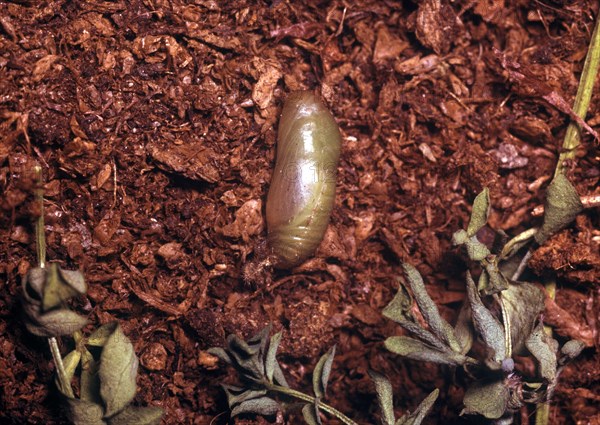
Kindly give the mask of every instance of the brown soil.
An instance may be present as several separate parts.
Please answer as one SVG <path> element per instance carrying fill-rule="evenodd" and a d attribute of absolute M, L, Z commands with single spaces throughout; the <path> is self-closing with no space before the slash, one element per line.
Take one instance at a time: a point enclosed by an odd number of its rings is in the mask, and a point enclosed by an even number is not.
<path fill-rule="evenodd" d="M 20 280 L 35 261 L 32 165 L 41 163 L 45 177 L 45 215 L 49 259 L 84 272 L 91 289 L 78 306 L 95 326 L 118 319 L 141 361 L 136 404 L 164 406 L 166 424 L 227 424 L 227 403 L 218 383 L 235 379 L 232 372 L 204 351 L 222 343 L 227 334 L 251 335 L 270 322 L 284 334 L 279 356 L 291 385 L 310 391 L 310 373 L 320 354 L 338 344 L 327 400 L 360 423 L 377 423 L 373 387 L 366 373 L 371 368 L 388 375 L 394 384 L 397 413 L 411 409 L 436 386 L 442 392 L 428 423 L 466 423 L 472 419 L 460 418 L 462 386 L 447 369 L 400 359 L 382 349 L 383 339 L 403 331 L 379 314 L 394 294 L 401 261 L 411 262 L 424 275 L 429 291 L 449 319 L 455 318 L 464 295 L 465 258 L 451 246 L 451 233 L 466 226 L 473 197 L 487 185 L 494 205 L 490 225 L 513 235 L 541 221 L 530 213 L 542 201 L 569 119 L 567 111 L 548 100 L 557 95 L 572 105 L 598 8 L 596 1 L 320 1 L 215 1 L 149 0 L 115 1 L 0 1 L 0 238 L 0 423 L 60 424 L 65 422 L 53 384 L 53 367 L 46 340 L 28 335 L 20 318 Z M 264 206 L 274 160 L 278 115 L 286 95 L 297 89 L 318 89 L 339 123 L 344 138 L 334 213 L 324 242 L 313 259 L 292 271 L 263 270 L 243 279 L 265 239 Z M 537 275 L 558 275 L 558 297 L 545 314 L 560 337 L 580 337 L 597 347 L 600 297 L 599 217 L 597 207 L 581 214 L 575 225 L 552 238 L 531 260 Z M 600 361 L 593 346 L 563 372 L 551 406 L 551 424 L 600 423 Z M 598 144 L 587 133 L 568 173 L 581 195 L 598 195 Z M 595 129 L 600 123 L 600 89 L 596 88 L 587 120 Z M 531 407 L 516 414 L 518 424 L 531 421 Z M 266 423 L 251 417 L 237 423 Z"/>

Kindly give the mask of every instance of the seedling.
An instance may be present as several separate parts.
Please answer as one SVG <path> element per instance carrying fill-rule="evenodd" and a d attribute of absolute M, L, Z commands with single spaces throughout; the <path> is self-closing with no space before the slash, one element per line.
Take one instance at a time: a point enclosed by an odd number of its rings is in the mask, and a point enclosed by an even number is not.
<path fill-rule="evenodd" d="M 86 338 L 80 331 L 87 323 L 87 319 L 70 309 L 67 303 L 72 298 L 87 293 L 87 285 L 81 272 L 64 270 L 55 263 L 47 265 L 43 213 L 43 203 L 41 167 L 35 169 L 37 180 L 36 200 L 40 208 L 40 216 L 36 223 L 36 238 L 38 266 L 30 269 L 23 283 L 23 305 L 25 325 L 30 332 L 38 336 L 48 337 L 57 372 L 56 386 L 69 406 L 69 417 L 75 425 L 123 425 L 127 424 L 158 425 L 164 412 L 160 408 L 129 406 L 136 392 L 136 382 L 138 362 L 131 343 L 121 330 L 117 322 L 103 325 Z M 56 338 L 72 334 L 75 347 L 68 355 L 62 358 Z M 71 383 L 80 365 L 79 398 L 76 398 Z"/>
<path fill-rule="evenodd" d="M 558 342 L 545 333 L 539 316 L 544 308 L 544 293 L 538 286 L 531 283 L 518 281 L 523 244 L 531 240 L 542 243 L 552 234 L 566 227 L 582 208 L 575 190 L 563 175 L 558 175 L 548 188 L 544 222 L 540 228 L 528 233 L 528 238 L 511 241 L 504 245 L 496 243 L 492 250 L 477 239 L 477 233 L 486 225 L 490 204 L 487 188 L 475 200 L 468 229 L 455 232 L 453 239 L 455 245 L 464 247 L 469 258 L 481 266 L 477 285 L 470 273 L 466 273 L 467 300 L 454 327 L 442 318 L 437 307 L 428 294 L 420 274 L 412 265 L 403 264 L 406 279 L 428 328 L 422 327 L 412 313 L 412 299 L 408 290 L 402 283 L 394 299 L 383 311 L 383 315 L 397 322 L 414 335 L 389 337 L 385 342 L 386 349 L 412 359 L 462 367 L 471 375 L 478 378 L 466 389 L 463 413 L 481 415 L 498 423 L 510 423 L 513 411 L 526 403 L 544 403 L 552 394 L 562 365 L 579 354 L 585 345 L 578 341 L 568 341 L 558 353 Z M 513 356 L 531 354 L 538 364 L 537 376 L 533 380 L 524 378 L 515 371 Z M 483 355 L 471 356 L 472 349 L 478 340 L 484 346 Z"/>
<path fill-rule="evenodd" d="M 231 417 L 246 413 L 258 414 L 268 416 L 284 410 L 283 405 L 273 397 L 279 395 L 286 399 L 300 400 L 304 419 L 308 425 L 321 425 L 321 411 L 333 416 L 346 425 L 358 425 L 354 421 L 333 407 L 323 402 L 325 395 L 335 353 L 335 346 L 322 356 L 315 366 L 312 380 L 314 396 L 290 388 L 275 357 L 282 335 L 280 331 L 269 339 L 271 325 L 246 341 L 235 335 L 228 335 L 226 348 L 211 348 L 209 352 L 235 368 L 239 375 L 243 386 L 222 385 L 227 395 L 228 404 L 231 409 Z M 438 390 L 433 391 L 417 408 L 415 412 L 407 414 L 395 421 L 394 414 L 391 383 L 385 377 L 375 372 L 370 373 L 376 387 L 378 403 L 382 413 L 381 421 L 383 425 L 419 425 L 431 408 L 438 395 Z"/>

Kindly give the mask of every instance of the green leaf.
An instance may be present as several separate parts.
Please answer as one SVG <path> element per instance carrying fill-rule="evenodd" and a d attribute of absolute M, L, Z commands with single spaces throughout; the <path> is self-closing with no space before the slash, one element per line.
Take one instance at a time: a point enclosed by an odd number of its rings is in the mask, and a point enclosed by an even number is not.
<path fill-rule="evenodd" d="M 510 284 L 507 290 L 502 292 L 502 301 L 507 311 L 511 329 L 511 341 L 513 354 L 523 354 L 525 347 L 525 341 L 532 332 L 539 316 L 542 312 L 544 308 L 544 302 L 545 296 L 543 291 L 537 286 L 530 283 L 523 282 Z"/>
<path fill-rule="evenodd" d="M 305 404 L 302 409 L 303 418 L 308 425 L 321 425 L 322 423 L 320 417 L 314 404 Z"/>
<path fill-rule="evenodd" d="M 41 301 L 46 278 L 46 268 L 36 267 L 30 269 L 25 277 L 22 282 L 23 295 L 27 302 L 34 302 L 38 305 L 41 305 Z"/>
<path fill-rule="evenodd" d="M 432 331 L 436 336 L 454 351 L 459 352 L 461 348 L 451 325 L 442 318 L 436 305 L 426 291 L 424 283 L 420 274 L 412 265 L 404 262 L 403 267 L 419 308 Z"/>
<path fill-rule="evenodd" d="M 106 407 L 105 414 L 109 417 L 120 411 L 130 403 L 135 395 L 136 391 L 136 381 L 138 365 L 138 360 L 134 352 L 132 344 L 123 333 L 118 323 L 113 332 L 108 338 L 101 353 L 99 373 L 100 379 L 100 393 Z"/>
<path fill-rule="evenodd" d="M 264 416 L 275 415 L 280 408 L 279 404 L 274 400 L 270 398 L 266 397 L 261 397 L 248 400 L 241 403 L 231 410 L 231 416 L 233 417 L 243 413 L 250 413 L 259 414 Z"/>
<path fill-rule="evenodd" d="M 420 425 L 433 406 L 439 395 L 439 390 L 435 389 L 423 400 L 413 413 L 407 414 L 397 421 L 395 425 Z"/>
<path fill-rule="evenodd" d="M 267 394 L 267 390 L 265 389 L 256 390 L 243 388 L 230 385 L 223 384 L 221 385 L 225 392 L 228 402 L 229 407 L 232 408 L 241 403 L 248 400 L 257 398 L 261 398 Z"/>
<path fill-rule="evenodd" d="M 93 402 L 99 404 L 103 403 L 100 394 L 100 388 L 99 365 L 90 352 L 86 349 L 84 349 L 81 362 L 80 397 L 83 400 Z"/>
<path fill-rule="evenodd" d="M 472 347 L 474 340 L 474 332 L 475 332 L 471 318 L 471 311 L 469 303 L 465 302 L 461 307 L 454 330 L 461 347 L 460 354 L 467 354 Z"/>
<path fill-rule="evenodd" d="M 389 380 L 384 376 L 374 371 L 369 371 L 369 375 L 374 382 L 377 395 L 378 402 L 382 415 L 381 419 L 382 425 L 394 425 L 395 418 L 394 414 L 393 397 L 393 389 Z"/>
<path fill-rule="evenodd" d="M 525 342 L 526 347 L 537 360 L 539 365 L 540 376 L 549 383 L 553 385 L 556 379 L 557 363 L 556 350 L 558 343 L 547 335 L 544 331 L 543 325 L 540 323 L 529 336 Z"/>
<path fill-rule="evenodd" d="M 27 320 L 25 324 L 29 332 L 35 335 L 47 337 L 70 335 L 84 327 L 87 323 L 87 319 L 70 310 L 64 309 L 59 309 L 40 314 L 35 314 L 35 317 L 30 317 L 31 321 Z"/>
<path fill-rule="evenodd" d="M 585 343 L 581 341 L 577 340 L 570 340 L 566 343 L 565 343 L 561 349 L 561 357 L 559 361 L 560 365 L 564 365 L 569 361 L 577 357 L 585 347 Z"/>
<path fill-rule="evenodd" d="M 478 240 L 476 236 L 472 236 L 472 237 L 468 239 L 465 243 L 467 254 L 470 259 L 474 261 L 481 261 L 488 257 L 491 253 L 487 246 L 482 243 Z"/>
<path fill-rule="evenodd" d="M 286 380 L 284 376 L 280 366 L 278 362 L 275 362 L 274 372 L 273 377 L 274 381 L 279 385 L 289 388 L 289 385 Z"/>
<path fill-rule="evenodd" d="M 405 287 L 400 283 L 398 290 L 391 302 L 382 310 L 383 316 L 398 323 L 408 319 L 412 320 L 413 318 L 410 312 L 412 305 L 412 298 Z"/>
<path fill-rule="evenodd" d="M 163 409 L 156 407 L 141 407 L 129 406 L 108 420 L 109 425 L 160 425 L 162 417 L 164 413 Z"/>
<path fill-rule="evenodd" d="M 107 423 L 103 420 L 104 412 L 104 408 L 97 404 L 78 399 L 68 398 L 67 401 L 69 408 L 68 415 L 71 422 L 75 425 L 106 425 Z"/>
<path fill-rule="evenodd" d="M 583 209 L 583 205 L 577 192 L 565 175 L 559 174 L 554 177 L 547 190 L 544 214 L 544 220 L 542 226 L 535 235 L 535 239 L 539 244 L 543 244 L 551 235 L 568 226 Z"/>
<path fill-rule="evenodd" d="M 88 290 L 83 275 L 78 271 L 69 271 L 60 269 L 57 263 L 51 263 L 47 269 L 46 277 L 43 292 L 43 310 L 47 311 L 58 306 L 62 305 L 72 297 L 83 294 Z"/>
<path fill-rule="evenodd" d="M 394 353 L 402 356 L 417 360 L 426 361 L 443 364 L 456 365 L 472 364 L 476 362 L 472 359 L 461 354 L 451 351 L 441 351 L 433 347 L 429 346 L 418 340 L 404 336 L 396 336 L 387 338 L 384 343 L 385 348 Z"/>
<path fill-rule="evenodd" d="M 462 413 L 474 414 L 479 414 L 489 419 L 498 419 L 503 415 L 507 408 L 509 400 L 509 392 L 502 380 L 496 380 L 492 381 L 479 381 L 472 384 L 467 390 L 463 400 L 465 407 Z"/>
<path fill-rule="evenodd" d="M 116 322 L 110 322 L 99 327 L 86 339 L 85 344 L 87 345 L 99 347 L 104 347 L 109 337 L 114 333 L 116 328 L 119 324 Z"/>
<path fill-rule="evenodd" d="M 468 271 L 466 276 L 467 282 L 467 292 L 472 314 L 473 321 L 476 329 L 481 336 L 486 345 L 494 351 L 494 361 L 499 364 L 505 359 L 506 355 L 505 336 L 503 327 L 482 302 L 474 282 Z"/>
<path fill-rule="evenodd" d="M 490 203 L 489 190 L 486 186 L 482 192 L 478 194 L 474 201 L 470 221 L 467 230 L 467 235 L 470 237 L 474 236 L 479 230 L 485 226 L 487 222 L 490 209 Z"/>
<path fill-rule="evenodd" d="M 65 396 L 67 396 L 67 394 L 71 388 L 70 383 L 75 373 L 77 367 L 81 358 L 81 354 L 78 350 L 74 350 L 69 353 L 62 359 L 66 377 L 67 381 L 69 384 L 69 390 L 63 387 L 61 380 L 55 377 L 55 383 L 60 392 Z"/>
<path fill-rule="evenodd" d="M 268 350 L 265 361 L 265 368 L 266 376 L 269 382 L 273 382 L 273 376 L 275 368 L 275 364 L 277 363 L 276 359 L 276 355 L 279 344 L 281 339 L 282 334 L 283 333 L 279 332 L 272 336 L 270 341 Z"/>
<path fill-rule="evenodd" d="M 321 356 L 320 360 L 317 363 L 313 372 L 313 388 L 315 395 L 319 398 L 324 398 L 325 396 L 328 381 L 330 374 L 334 356 L 335 356 L 335 346 L 333 346 L 328 352 Z"/>

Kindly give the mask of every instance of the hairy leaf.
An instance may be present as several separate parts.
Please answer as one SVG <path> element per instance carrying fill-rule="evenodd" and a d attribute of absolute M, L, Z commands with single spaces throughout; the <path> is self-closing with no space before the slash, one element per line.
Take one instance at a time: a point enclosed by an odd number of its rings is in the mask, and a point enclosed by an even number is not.
<path fill-rule="evenodd" d="M 378 402 L 381 412 L 381 419 L 382 425 L 394 425 L 395 418 L 394 414 L 393 397 L 393 390 L 390 381 L 384 376 L 374 371 L 369 371 L 369 375 L 375 384 Z"/>
<path fill-rule="evenodd" d="M 412 338 L 404 336 L 396 336 L 387 338 L 384 343 L 385 348 L 394 353 L 412 359 L 452 365 L 463 365 L 469 363 L 471 364 L 475 362 L 474 360 L 461 354 L 451 351 L 441 351 L 433 347 L 427 345 L 422 342 Z"/>
<path fill-rule="evenodd" d="M 272 415 L 276 414 L 280 407 L 278 403 L 274 400 L 270 398 L 266 397 L 261 397 L 248 400 L 241 403 L 232 409 L 231 414 L 232 417 L 236 416 L 243 413 L 253 413 L 266 416 Z"/>
<path fill-rule="evenodd" d="M 510 284 L 507 290 L 503 291 L 501 296 L 509 318 L 511 329 L 511 341 L 513 353 L 518 354 L 524 353 L 525 345 L 525 341 L 534 329 L 537 320 L 544 308 L 544 292 L 537 286 L 530 283 L 523 282 Z"/>
<path fill-rule="evenodd" d="M 35 335 L 47 337 L 70 335 L 84 327 L 88 323 L 86 318 L 70 310 L 64 309 L 57 309 L 44 313 L 34 313 L 33 317 L 29 317 L 30 320 L 26 320 L 25 324 L 29 332 Z"/>
<path fill-rule="evenodd" d="M 582 210 L 583 206 L 575 189 L 566 176 L 562 174 L 557 174 L 548 187 L 546 197 L 544 213 L 544 220 L 542 226 L 535 235 L 535 239 L 539 244 L 543 244 L 551 235 L 568 226 Z"/>
<path fill-rule="evenodd" d="M 491 348 L 494 352 L 494 362 L 501 363 L 506 356 L 505 335 L 502 326 L 492 314 L 484 305 L 481 300 L 474 282 L 469 272 L 467 272 L 467 291 L 475 327 L 487 346 Z"/>
<path fill-rule="evenodd" d="M 481 265 L 484 267 L 488 280 L 487 284 L 484 288 L 480 288 L 485 295 L 490 295 L 498 293 L 503 291 L 507 289 L 509 285 L 508 279 L 503 275 L 498 266 L 498 257 L 490 255 L 485 259 L 481 261 Z M 484 275 L 482 272 L 482 276 Z"/>
<path fill-rule="evenodd" d="M 322 423 L 321 419 L 315 406 L 315 404 L 305 404 L 302 409 L 302 413 L 304 419 L 308 425 L 321 425 Z"/>
<path fill-rule="evenodd" d="M 492 381 L 479 381 L 472 384 L 467 390 L 463 400 L 465 407 L 462 413 L 474 413 L 482 415 L 489 419 L 498 419 L 503 415 L 507 408 L 509 400 L 509 392 L 502 380 L 496 380 Z"/>
<path fill-rule="evenodd" d="M 403 267 L 412 290 L 418 305 L 428 325 L 436 336 L 454 351 L 459 352 L 461 348 L 451 325 L 442 318 L 437 307 L 427 292 L 423 281 L 418 271 L 410 264 L 404 262 Z"/>
<path fill-rule="evenodd" d="M 398 290 L 391 302 L 382 310 L 382 315 L 396 322 L 400 323 L 400 321 L 408 320 L 412 320 L 413 318 L 410 310 L 412 306 L 412 298 L 406 288 L 400 283 Z"/>
<path fill-rule="evenodd" d="M 156 407 L 142 407 L 128 406 L 127 408 L 108 420 L 109 425 L 160 425 L 162 417 L 164 413 L 162 408 Z"/>
<path fill-rule="evenodd" d="M 257 398 L 261 398 L 267 394 L 267 389 L 262 389 L 258 390 L 250 389 L 223 384 L 221 385 L 225 392 L 229 407 L 232 408 L 241 403 L 248 400 Z"/>
<path fill-rule="evenodd" d="M 72 398 L 68 398 L 67 401 L 69 408 L 68 415 L 71 422 L 75 425 L 104 425 L 108 423 L 103 420 L 104 412 L 104 408 L 100 405 L 82 400 Z"/>
<path fill-rule="evenodd" d="M 472 347 L 474 339 L 474 332 L 475 332 L 471 318 L 471 311 L 470 306 L 468 302 L 464 302 L 459 313 L 456 324 L 454 330 L 461 347 L 460 354 L 467 354 Z"/>
<path fill-rule="evenodd" d="M 329 351 L 322 356 L 316 365 L 313 374 L 313 388 L 315 395 L 319 398 L 324 398 L 325 396 L 328 381 L 330 374 L 334 356 L 335 356 L 335 345 Z"/>
<path fill-rule="evenodd" d="M 283 333 L 279 332 L 272 336 L 270 341 L 268 351 L 265 360 L 265 368 L 266 376 L 269 382 L 273 382 L 273 377 L 275 369 L 276 359 L 276 355 L 279 344 Z"/>
<path fill-rule="evenodd" d="M 395 425 L 420 425 L 425 418 L 427 414 L 428 414 L 439 395 L 439 391 L 440 390 L 436 389 L 426 397 L 415 410 L 413 413 L 407 414 L 397 421 Z"/>
<path fill-rule="evenodd" d="M 118 323 L 113 332 L 108 338 L 101 353 L 99 373 L 100 379 L 100 393 L 105 405 L 105 415 L 109 417 L 120 411 L 130 403 L 135 395 L 136 391 L 136 381 L 138 366 L 138 360 L 134 352 L 132 344 L 129 340 L 123 333 Z"/>
<path fill-rule="evenodd" d="M 470 221 L 467 230 L 467 235 L 470 237 L 474 236 L 478 231 L 486 225 L 490 209 L 490 203 L 489 190 L 486 186 L 482 192 L 478 194 L 474 201 Z"/>
<path fill-rule="evenodd" d="M 557 363 L 556 350 L 558 343 L 547 335 L 544 331 L 543 325 L 540 323 L 529 336 L 525 342 L 526 347 L 537 360 L 539 364 L 540 376 L 552 385 L 556 379 Z"/>

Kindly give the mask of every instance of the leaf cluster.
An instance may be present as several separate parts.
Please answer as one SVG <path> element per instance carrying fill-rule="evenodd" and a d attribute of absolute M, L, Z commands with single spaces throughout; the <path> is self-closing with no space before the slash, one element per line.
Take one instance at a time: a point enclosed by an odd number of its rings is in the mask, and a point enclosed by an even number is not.
<path fill-rule="evenodd" d="M 232 417 L 244 413 L 251 413 L 263 415 L 273 415 L 279 411 L 283 410 L 283 406 L 273 397 L 277 393 L 287 398 L 300 400 L 302 407 L 302 415 L 308 425 L 322 425 L 321 411 L 328 413 L 348 425 L 355 425 L 355 422 L 331 406 L 323 402 L 326 392 L 335 354 L 335 346 L 322 355 L 317 363 L 313 372 L 312 384 L 314 396 L 290 388 L 282 373 L 281 368 L 276 359 L 276 354 L 281 338 L 281 331 L 268 338 L 272 326 L 268 326 L 246 341 L 235 335 L 228 335 L 227 344 L 224 348 L 219 347 L 211 348 L 209 352 L 234 367 L 241 379 L 243 386 L 222 385 L 226 393 Z M 429 395 L 413 413 L 408 413 L 395 421 L 391 383 L 387 378 L 375 372 L 370 372 L 376 388 L 378 403 L 382 413 L 382 425 L 420 425 L 432 406 L 438 395 L 437 389 Z"/>
<path fill-rule="evenodd" d="M 70 419 L 76 425 L 124 425 L 128 424 L 151 425 L 159 425 L 163 414 L 162 409 L 157 407 L 138 407 L 129 405 L 136 394 L 136 380 L 139 363 L 130 341 L 123 333 L 117 321 L 102 326 L 78 343 L 76 348 L 64 358 L 65 369 L 68 379 L 72 380 L 79 365 L 80 367 L 80 398 L 69 397 L 67 389 L 56 379 L 56 384 L 62 394 L 67 398 Z"/>
<path fill-rule="evenodd" d="M 412 300 L 409 290 L 402 283 L 395 297 L 382 313 L 408 330 L 414 337 L 396 336 L 386 339 L 385 346 L 392 352 L 413 359 L 463 367 L 479 378 L 468 387 L 464 397 L 465 413 L 479 414 L 495 421 L 527 402 L 537 403 L 546 401 L 552 393 L 562 365 L 581 351 L 583 344 L 577 341 L 569 341 L 559 353 L 558 342 L 545 333 L 539 317 L 544 308 L 544 294 L 538 285 L 515 280 L 520 274 L 519 270 L 527 258 L 523 248 L 532 243 L 542 243 L 552 234 L 566 227 L 582 208 L 577 192 L 563 175 L 557 175 L 548 188 L 544 222 L 540 228 L 525 232 L 507 243 L 505 235 L 499 231 L 494 245 L 490 248 L 478 240 L 477 234 L 487 223 L 490 206 L 489 193 L 487 188 L 475 198 L 470 222 L 466 230 L 458 230 L 453 237 L 454 244 L 464 247 L 469 258 L 481 266 L 477 284 L 468 271 L 466 275 L 467 300 L 454 327 L 444 320 L 426 290 L 421 277 L 415 268 L 407 264 L 403 266 L 408 284 L 428 327 L 421 326 L 412 314 Z M 513 355 L 532 355 L 538 366 L 537 377 L 532 381 L 525 381 L 515 374 Z M 468 356 L 477 341 L 484 347 L 484 354 L 475 358 Z"/>
<path fill-rule="evenodd" d="M 87 285 L 81 272 L 77 271 L 64 270 L 57 263 L 51 263 L 47 268 L 37 267 L 29 270 L 22 283 L 23 298 L 22 303 L 25 316 L 24 320 L 28 331 L 38 336 L 51 337 L 69 335 L 79 330 L 88 323 L 86 318 L 69 309 L 65 304 L 72 298 L 86 293 Z"/>

